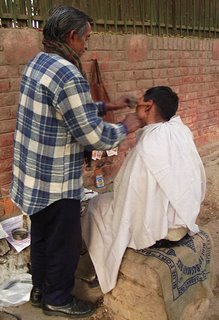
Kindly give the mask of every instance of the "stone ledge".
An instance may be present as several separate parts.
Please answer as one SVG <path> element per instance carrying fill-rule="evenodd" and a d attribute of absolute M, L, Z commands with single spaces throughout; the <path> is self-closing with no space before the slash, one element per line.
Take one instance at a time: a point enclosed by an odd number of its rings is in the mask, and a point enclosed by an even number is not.
<path fill-rule="evenodd" d="M 213 295 L 212 291 L 215 286 L 215 277 L 214 264 L 212 263 L 210 267 L 209 288 L 203 287 L 203 290 L 207 290 L 205 294 L 199 294 L 199 289 L 190 291 L 190 288 L 182 295 L 186 302 L 184 308 L 178 316 L 168 316 L 168 314 L 163 293 L 160 277 L 153 265 L 162 264 L 158 259 L 154 259 L 153 264 L 148 264 L 148 257 L 140 254 L 131 249 L 127 249 L 122 262 L 116 287 L 109 293 L 104 296 L 104 303 L 112 315 L 112 320 L 183 320 L 187 320 L 191 318 L 194 320 L 206 320 L 205 316 L 209 308 L 210 301 Z M 168 268 L 167 267 L 164 275 L 169 276 Z M 211 238 L 210 237 L 211 242 L 210 244 L 211 250 L 213 245 Z M 179 311 L 175 310 L 175 314 Z"/>

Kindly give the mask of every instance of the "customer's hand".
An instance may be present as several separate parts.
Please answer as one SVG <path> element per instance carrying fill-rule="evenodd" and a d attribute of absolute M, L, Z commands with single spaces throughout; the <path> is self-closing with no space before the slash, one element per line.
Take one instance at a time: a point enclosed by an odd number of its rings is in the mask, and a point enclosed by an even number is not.
<path fill-rule="evenodd" d="M 142 127 L 142 124 L 138 117 L 136 113 L 129 113 L 131 114 L 127 114 L 125 118 L 122 122 L 126 127 L 128 132 L 129 133 L 133 132 L 137 130 Z"/>

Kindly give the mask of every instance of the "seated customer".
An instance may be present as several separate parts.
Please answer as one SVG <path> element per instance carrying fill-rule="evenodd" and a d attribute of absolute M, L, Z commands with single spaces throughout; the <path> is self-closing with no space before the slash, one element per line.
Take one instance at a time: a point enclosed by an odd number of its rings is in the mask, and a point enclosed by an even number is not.
<path fill-rule="evenodd" d="M 178 95 L 168 87 L 160 86 L 147 90 L 136 107 L 136 113 L 141 120 L 143 126 L 139 133 L 136 145 L 128 154 L 114 181 L 114 192 L 96 196 L 90 201 L 87 212 L 82 219 L 83 236 L 95 268 L 102 291 L 106 293 L 115 287 L 120 265 L 126 248 L 140 249 L 152 246 L 159 239 L 179 240 L 188 232 L 191 236 L 199 231 L 196 220 L 200 210 L 200 204 L 204 198 L 206 183 L 204 167 L 194 144 L 192 134 L 188 127 L 183 124 L 179 116 L 175 116 L 178 106 Z"/>

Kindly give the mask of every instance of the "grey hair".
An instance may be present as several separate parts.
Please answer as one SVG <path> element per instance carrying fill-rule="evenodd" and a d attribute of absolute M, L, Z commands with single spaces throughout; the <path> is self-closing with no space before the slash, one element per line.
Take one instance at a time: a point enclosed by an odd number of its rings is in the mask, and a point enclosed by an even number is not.
<path fill-rule="evenodd" d="M 55 8 L 51 11 L 48 19 L 43 29 L 43 33 L 45 40 L 55 41 L 66 42 L 66 38 L 69 33 L 73 30 L 81 37 L 82 37 L 88 26 L 88 24 L 92 22 L 92 20 L 87 14 L 80 10 L 69 6 L 62 6 L 62 5 Z"/>

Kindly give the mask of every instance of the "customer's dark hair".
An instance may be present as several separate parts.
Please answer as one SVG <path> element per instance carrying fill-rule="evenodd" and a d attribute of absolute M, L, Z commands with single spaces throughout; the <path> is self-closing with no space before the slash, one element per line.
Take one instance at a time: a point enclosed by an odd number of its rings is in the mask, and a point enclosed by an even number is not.
<path fill-rule="evenodd" d="M 145 93 L 144 96 L 144 101 L 153 100 L 153 101 L 156 105 L 163 119 L 168 120 L 173 116 L 174 116 L 178 108 L 179 99 L 178 96 L 170 87 L 166 86 L 159 86 L 148 89 Z"/>
<path fill-rule="evenodd" d="M 45 40 L 49 40 L 56 41 L 65 42 L 68 34 L 74 29 L 80 37 L 82 37 L 88 25 L 93 20 L 89 16 L 82 11 L 78 9 L 68 6 L 61 5 L 51 10 L 49 14 L 49 17 L 43 29 L 43 33 Z"/>

